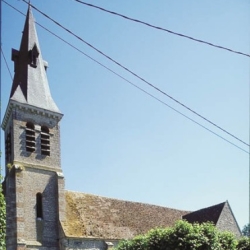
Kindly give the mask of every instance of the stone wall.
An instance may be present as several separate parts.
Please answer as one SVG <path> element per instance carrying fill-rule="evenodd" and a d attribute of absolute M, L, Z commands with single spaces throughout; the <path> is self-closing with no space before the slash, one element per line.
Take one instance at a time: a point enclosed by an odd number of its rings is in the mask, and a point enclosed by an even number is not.
<path fill-rule="evenodd" d="M 17 237 L 17 243 L 24 243 L 27 245 L 34 245 L 48 247 L 54 247 L 58 250 L 58 240 L 59 236 L 58 229 L 58 190 L 57 173 L 29 167 L 24 167 L 24 170 L 17 170 L 15 174 L 16 176 L 16 203 Z M 43 214 L 42 218 L 37 218 L 36 209 L 36 193 L 42 193 L 42 204 Z M 40 247 L 35 249 L 41 249 Z"/>
<path fill-rule="evenodd" d="M 229 231 L 233 233 L 236 237 L 240 237 L 241 236 L 241 232 L 236 220 L 237 219 L 235 219 L 229 204 L 226 202 L 221 214 L 218 221 L 216 225 L 217 228 L 222 231 Z"/>
<path fill-rule="evenodd" d="M 62 220 L 64 219 L 64 179 L 61 168 L 60 155 L 60 128 L 58 123 L 60 119 L 55 115 L 46 111 L 37 110 L 32 107 L 27 108 L 17 105 L 11 109 L 5 132 L 5 136 L 11 131 L 11 158 L 9 162 L 6 162 L 6 188 L 7 222 L 7 250 L 17 249 L 20 250 L 28 249 L 33 250 L 59 250 L 59 213 Z M 27 122 L 32 122 L 35 127 L 35 152 L 27 152 L 26 147 L 26 126 Z M 41 155 L 41 126 L 45 126 L 49 128 L 50 142 L 50 156 Z M 37 218 L 37 195 L 40 192 L 42 196 L 42 218 Z"/>
<path fill-rule="evenodd" d="M 111 249 L 117 245 L 118 243 L 118 241 L 114 240 L 109 241 L 111 240 L 93 239 L 83 239 L 69 238 L 61 241 L 61 250 L 104 250 Z"/>
<path fill-rule="evenodd" d="M 46 113 L 43 113 L 34 109 L 25 109 L 17 106 L 12 108 L 13 126 L 13 137 L 14 145 L 13 149 L 14 151 L 13 160 L 16 162 L 21 162 L 35 165 L 40 165 L 58 169 L 60 169 L 61 165 L 60 156 L 60 127 L 58 123 L 59 121 L 52 116 Z M 35 126 L 35 137 L 36 147 L 35 152 L 27 152 L 26 149 L 26 130 L 25 132 L 27 122 L 32 122 Z M 49 128 L 50 140 L 50 157 L 41 154 L 41 145 L 40 141 L 41 131 L 41 126 L 46 126 Z"/>
<path fill-rule="evenodd" d="M 17 225 L 16 212 L 16 208 L 14 204 L 16 204 L 16 193 L 15 176 L 14 174 L 10 174 L 5 180 L 5 189 L 6 209 L 6 238 L 7 250 L 12 249 L 16 249 L 17 247 L 17 229 L 16 231 Z"/>

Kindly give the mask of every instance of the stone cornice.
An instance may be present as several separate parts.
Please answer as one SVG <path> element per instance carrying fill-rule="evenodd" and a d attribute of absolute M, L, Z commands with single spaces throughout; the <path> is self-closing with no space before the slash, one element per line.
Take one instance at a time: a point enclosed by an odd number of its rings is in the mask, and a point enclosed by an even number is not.
<path fill-rule="evenodd" d="M 32 169 L 43 170 L 52 172 L 56 172 L 58 177 L 63 178 L 64 178 L 62 170 L 60 167 L 56 168 L 54 167 L 50 167 L 42 165 L 39 165 L 35 164 L 37 165 L 30 164 L 23 162 L 14 161 L 13 164 L 14 167 L 15 165 L 15 169 L 21 171 L 22 171 L 29 168 Z"/>
<path fill-rule="evenodd" d="M 3 119 L 2 124 L 1 126 L 4 131 L 5 129 L 7 124 L 10 116 L 13 109 L 16 108 L 20 110 L 24 110 L 29 112 L 38 114 L 42 116 L 49 117 L 50 117 L 57 120 L 59 122 L 63 116 L 63 114 L 40 108 L 33 106 L 29 104 L 23 103 L 18 102 L 10 99 Z"/>

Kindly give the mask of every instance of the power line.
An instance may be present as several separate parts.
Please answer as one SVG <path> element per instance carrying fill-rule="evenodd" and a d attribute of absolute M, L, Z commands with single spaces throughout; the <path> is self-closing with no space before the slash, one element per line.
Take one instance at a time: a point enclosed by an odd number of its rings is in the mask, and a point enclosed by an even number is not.
<path fill-rule="evenodd" d="M 10 76 L 11 80 L 13 80 L 13 78 L 9 67 L 5 56 L 3 51 L 1 47 L 1 53 L 3 57 L 7 68 Z"/>
<path fill-rule="evenodd" d="M 121 64 L 104 53 L 89 43 L 87 42 L 79 36 L 74 33 L 70 30 L 65 27 L 37 8 L 34 5 L 30 4 L 30 6 L 36 10 L 41 14 L 47 18 L 66 31 L 96 51 L 117 65 L 125 70 L 151 87 L 172 100 L 186 109 L 199 117 L 217 128 L 235 139 L 239 141 L 247 146 L 249 146 L 249 144 L 245 142 L 236 136 L 229 132 L 210 120 L 205 117 L 181 102 L 176 99 L 157 87 L 135 73 L 131 70 Z M 28 3 L 26 0 L 22 0 L 23 2 Z"/>
<path fill-rule="evenodd" d="M 197 42 L 204 44 L 220 49 L 225 50 L 230 52 L 248 57 L 250 57 L 250 55 L 239 51 L 235 51 L 235 50 L 222 46 L 214 44 L 213 43 L 202 40 L 186 35 L 164 28 L 157 26 L 151 24 L 137 19 L 132 18 L 116 12 L 108 10 L 98 6 L 91 4 L 78 0 L 73 0 L 75 1 L 82 4 L 90 7 L 95 8 L 113 15 L 115 15 L 134 22 L 148 26 L 148 27 L 163 31 L 181 37 Z"/>
<path fill-rule="evenodd" d="M 0 120 L 2 120 L 2 58 L 0 54 Z M 0 49 L 2 53 L 2 2 L 0 2 Z M 2 145 L 1 147 L 2 138 L 2 134 L 0 131 L 0 164 L 1 166 Z M 0 166 L 0 175 L 1 177 L 2 175 L 2 170 Z M 2 181 L 1 179 L 0 182 Z"/>
<path fill-rule="evenodd" d="M 189 117 L 183 113 L 174 108 L 165 102 L 161 100 L 155 96 L 146 91 L 129 80 L 114 71 L 98 61 L 90 56 L 67 41 L 56 34 L 37 22 L 35 23 L 48 32 L 74 49 L 84 55 L 88 58 L 101 66 L 117 76 L 146 94 L 161 103 L 174 111 L 192 122 L 206 130 L 211 133 L 235 147 L 248 154 L 249 154 L 249 152 L 232 142 L 215 132 L 200 123 Z M 2 0 L 3 2 L 18 12 L 25 16 L 26 15 L 8 3 L 3 0 Z"/>

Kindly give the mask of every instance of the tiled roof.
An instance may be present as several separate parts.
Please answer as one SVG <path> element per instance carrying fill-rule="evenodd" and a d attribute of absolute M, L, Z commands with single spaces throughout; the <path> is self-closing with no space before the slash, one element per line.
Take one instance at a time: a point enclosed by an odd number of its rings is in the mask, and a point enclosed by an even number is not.
<path fill-rule="evenodd" d="M 216 225 L 223 209 L 225 204 L 225 202 L 218 204 L 213 206 L 198 210 L 188 214 L 184 215 L 183 218 L 184 219 L 191 223 L 195 223 L 196 222 L 200 223 L 207 222 L 211 222 L 215 225 Z"/>
<path fill-rule="evenodd" d="M 183 215 L 187 214 L 189 212 L 164 207 L 134 202 L 125 201 L 92 195 L 90 194 L 80 193 L 69 191 L 65 191 L 66 207 L 66 218 L 65 223 L 62 224 L 66 237 L 83 237 L 94 238 L 117 239 L 122 239 L 131 238 L 139 234 L 145 233 L 151 229 L 157 227 L 164 227 L 173 226 L 176 221 L 181 219 Z"/>

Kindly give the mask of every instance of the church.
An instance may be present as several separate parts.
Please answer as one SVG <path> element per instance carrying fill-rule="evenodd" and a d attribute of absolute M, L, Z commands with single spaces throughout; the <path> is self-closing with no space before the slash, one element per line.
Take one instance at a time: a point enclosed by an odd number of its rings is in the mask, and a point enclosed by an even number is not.
<path fill-rule="evenodd" d="M 235 218 L 228 201 L 192 212 L 152 205 L 109 198 L 84 193 L 68 191 L 64 189 L 64 175 L 61 167 L 60 146 L 60 123 L 63 115 L 52 98 L 46 74 L 48 63 L 43 60 L 31 8 L 29 6 L 27 14 L 19 50 L 12 49 L 12 57 L 15 73 L 8 103 L 2 123 L 5 136 L 5 167 L 6 175 L 3 183 L 7 209 L 7 221 L 6 238 L 7 250 L 57 250 L 90 249 L 103 250 L 114 247 L 121 239 L 128 239 L 156 227 L 172 227 L 177 220 L 185 219 L 191 223 L 196 222 L 200 223 L 210 221 L 220 230 L 233 232 L 237 237 L 241 235 L 240 229 Z"/>

